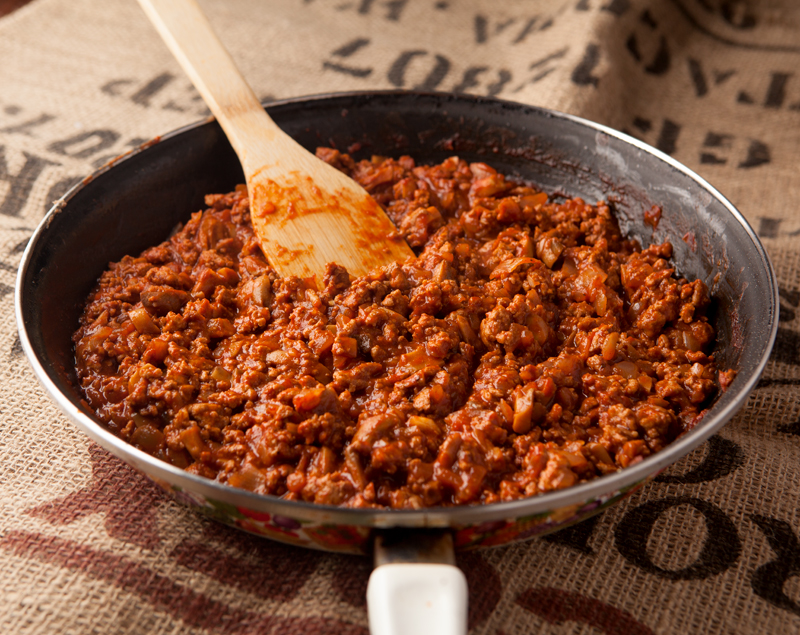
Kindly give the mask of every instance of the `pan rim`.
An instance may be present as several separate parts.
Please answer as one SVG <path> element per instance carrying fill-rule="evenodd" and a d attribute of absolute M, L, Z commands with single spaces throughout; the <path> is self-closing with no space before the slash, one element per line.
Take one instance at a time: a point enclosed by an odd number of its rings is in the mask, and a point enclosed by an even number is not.
<path fill-rule="evenodd" d="M 213 122 L 213 117 L 206 118 L 168 132 L 109 162 L 75 185 L 54 204 L 36 228 L 22 256 L 15 287 L 15 312 L 21 345 L 40 383 L 62 412 L 92 439 L 130 465 L 191 492 L 200 492 L 213 498 L 254 509 L 266 509 L 298 518 L 351 525 L 383 527 L 394 526 L 450 526 L 530 516 L 609 495 L 646 480 L 694 449 L 718 431 L 741 408 L 756 385 L 767 363 L 777 335 L 778 288 L 775 272 L 767 252 L 743 214 L 724 196 L 701 176 L 666 154 L 624 133 L 580 117 L 545 108 L 499 99 L 446 93 L 388 90 L 338 92 L 296 97 L 266 104 L 267 109 L 296 106 L 301 103 L 314 104 L 335 100 L 377 96 L 386 98 L 405 97 L 491 104 L 569 121 L 615 138 L 657 158 L 696 183 L 726 208 L 747 233 L 758 259 L 765 267 L 771 286 L 772 304 L 769 308 L 769 333 L 754 371 L 737 389 L 736 394 L 694 429 L 662 450 L 635 465 L 572 487 L 513 501 L 474 505 L 424 508 L 419 510 L 362 509 L 346 508 L 299 501 L 288 501 L 272 495 L 257 494 L 191 474 L 149 455 L 120 439 L 79 408 L 58 388 L 36 353 L 28 335 L 24 319 L 24 282 L 27 276 L 32 252 L 47 230 L 54 216 L 62 211 L 78 192 L 115 167 L 153 146 Z"/>

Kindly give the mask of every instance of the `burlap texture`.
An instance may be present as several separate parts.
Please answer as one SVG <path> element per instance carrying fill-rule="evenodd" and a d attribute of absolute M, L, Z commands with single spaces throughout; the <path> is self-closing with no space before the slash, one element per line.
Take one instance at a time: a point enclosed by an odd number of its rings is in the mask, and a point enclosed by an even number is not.
<path fill-rule="evenodd" d="M 587 633 L 786 633 L 800 630 L 800 212 L 800 6 L 793 0 L 374 0 L 231 0 L 201 3 L 257 93 L 265 99 L 352 89 L 415 87 L 493 95 L 579 114 L 638 136 L 696 170 L 736 203 L 759 233 L 775 265 L 781 289 L 781 321 L 777 345 L 762 380 L 743 411 L 720 434 L 627 501 L 593 519 L 544 540 L 458 556 L 470 582 L 470 632 L 497 635 Z M 22 249 L 52 200 L 107 159 L 157 135 L 207 115 L 206 109 L 133 0 L 36 0 L 0 22 L 0 419 L 0 633 L 366 633 L 365 591 L 370 562 L 283 546 L 221 527 L 177 505 L 142 477 L 88 442 L 43 395 L 20 349 L 13 314 L 13 281 Z"/>

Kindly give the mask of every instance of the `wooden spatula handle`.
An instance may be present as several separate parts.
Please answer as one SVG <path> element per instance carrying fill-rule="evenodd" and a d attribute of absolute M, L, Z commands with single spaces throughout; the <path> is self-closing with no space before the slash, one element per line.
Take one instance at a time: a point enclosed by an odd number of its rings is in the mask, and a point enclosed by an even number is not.
<path fill-rule="evenodd" d="M 414 255 L 384 212 L 362 187 L 331 166 L 318 159 L 279 129 L 266 113 L 194 0 L 139 0 L 140 4 L 223 128 L 242 164 L 249 192 L 252 222 L 263 251 L 272 266 L 281 276 L 301 276 L 311 286 L 318 285 L 328 263 L 339 263 L 354 275 L 362 275 L 377 267 L 411 259 Z"/>
<path fill-rule="evenodd" d="M 243 164 L 246 174 L 256 170 L 272 152 L 271 148 L 260 148 L 262 136 L 264 143 L 268 144 L 285 135 L 267 114 L 224 46 L 220 41 L 195 0 L 138 0 L 141 6 L 222 127 Z M 268 156 L 263 156 L 259 150 Z"/>

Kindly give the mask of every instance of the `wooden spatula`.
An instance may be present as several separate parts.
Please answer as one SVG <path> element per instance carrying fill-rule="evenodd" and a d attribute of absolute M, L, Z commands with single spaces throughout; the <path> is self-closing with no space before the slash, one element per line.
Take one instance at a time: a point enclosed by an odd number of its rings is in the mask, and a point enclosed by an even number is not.
<path fill-rule="evenodd" d="M 267 114 L 214 32 L 195 0 L 139 0 L 142 7 L 221 125 L 242 164 L 250 198 L 252 221 L 266 258 L 281 276 L 299 276 L 315 286 L 320 280 L 326 264 L 333 261 L 345 267 L 351 275 L 358 276 L 378 266 L 406 260 L 415 256 L 384 212 L 362 187 L 303 148 L 280 129 Z"/>

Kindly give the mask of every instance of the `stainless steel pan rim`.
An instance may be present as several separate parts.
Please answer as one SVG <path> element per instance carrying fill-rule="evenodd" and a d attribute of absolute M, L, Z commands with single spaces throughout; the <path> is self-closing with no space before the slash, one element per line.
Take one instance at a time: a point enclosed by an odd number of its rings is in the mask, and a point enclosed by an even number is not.
<path fill-rule="evenodd" d="M 78 192 L 103 174 L 158 142 L 176 137 L 209 122 L 205 120 L 178 129 L 104 166 L 73 188 L 53 205 L 34 233 L 23 255 L 17 278 L 15 293 L 15 311 L 22 347 L 39 381 L 64 414 L 92 439 L 107 450 L 146 473 L 174 484 L 184 489 L 255 510 L 263 509 L 311 521 L 374 527 L 445 527 L 524 517 L 580 503 L 618 491 L 649 478 L 698 446 L 719 430 L 741 408 L 756 385 L 769 357 L 777 332 L 776 308 L 778 304 L 777 282 L 769 257 L 746 219 L 727 199 L 701 177 L 667 155 L 628 135 L 582 118 L 546 109 L 477 97 L 459 96 L 458 99 L 535 112 L 556 119 L 567 120 L 636 147 L 646 153 L 654 156 L 694 181 L 725 207 L 747 232 L 762 265 L 768 272 L 773 302 L 764 318 L 770 326 L 767 341 L 749 376 L 735 379 L 736 389 L 722 394 L 707 417 L 694 429 L 660 452 L 633 466 L 579 485 L 526 499 L 492 504 L 407 510 L 352 509 L 285 500 L 273 496 L 256 494 L 184 472 L 139 450 L 116 437 L 60 391 L 41 362 L 31 343 L 23 315 L 25 290 L 23 281 L 28 277 L 32 250 L 52 221 Z M 408 95 L 408 91 L 372 91 L 368 92 L 327 94 L 275 102 L 267 107 L 314 103 L 347 96 L 374 95 L 390 98 L 395 95 Z M 434 96 L 446 101 L 456 98 L 428 93 L 416 93 L 423 98 Z"/>

